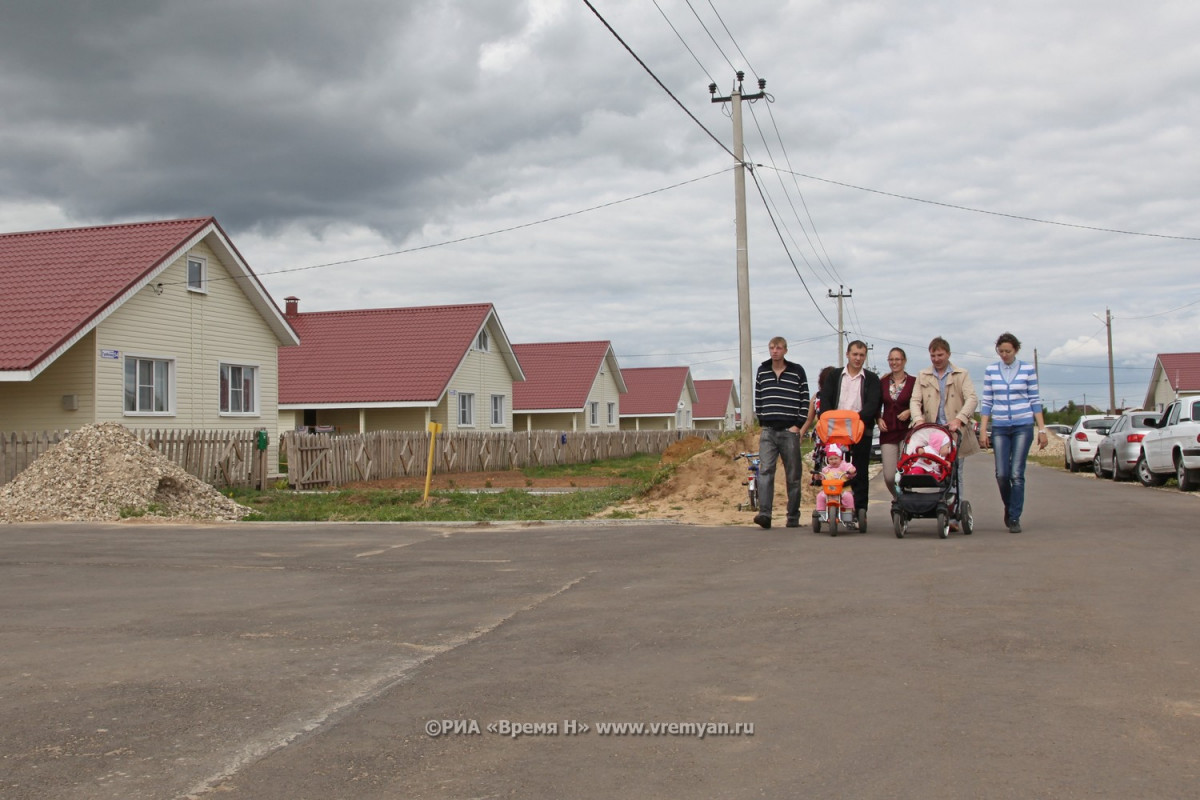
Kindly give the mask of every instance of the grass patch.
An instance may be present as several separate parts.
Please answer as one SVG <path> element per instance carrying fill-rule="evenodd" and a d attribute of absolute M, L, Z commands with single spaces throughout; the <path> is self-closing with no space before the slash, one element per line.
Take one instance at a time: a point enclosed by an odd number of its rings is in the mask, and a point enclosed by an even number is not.
<path fill-rule="evenodd" d="M 431 493 L 429 504 L 422 504 L 422 491 L 356 490 L 308 493 L 242 490 L 235 493 L 236 501 L 255 510 L 247 521 L 394 521 L 445 522 L 450 521 L 562 520 L 587 518 L 634 496 L 640 490 L 632 485 L 551 494 L 533 494 L 520 490 L 481 493 L 449 491 Z"/>
<path fill-rule="evenodd" d="M 659 468 L 660 458 L 657 454 L 636 454 L 628 457 L 588 462 L 584 463 L 552 466 L 534 466 L 522 469 L 520 473 L 531 479 L 587 477 L 618 478 L 644 482 L 650 482 Z"/>

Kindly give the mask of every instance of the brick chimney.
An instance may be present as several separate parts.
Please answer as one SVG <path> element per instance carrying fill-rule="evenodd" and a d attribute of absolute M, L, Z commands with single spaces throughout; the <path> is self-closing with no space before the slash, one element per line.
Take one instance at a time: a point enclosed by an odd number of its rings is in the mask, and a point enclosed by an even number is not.
<path fill-rule="evenodd" d="M 285 316 L 289 317 L 298 316 L 298 308 L 299 298 L 295 296 L 285 297 Z"/>

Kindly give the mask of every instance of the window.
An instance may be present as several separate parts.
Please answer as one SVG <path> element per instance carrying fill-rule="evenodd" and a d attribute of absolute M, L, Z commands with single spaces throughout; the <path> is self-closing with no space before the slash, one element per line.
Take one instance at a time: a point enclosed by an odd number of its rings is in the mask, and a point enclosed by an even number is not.
<path fill-rule="evenodd" d="M 259 410 L 257 402 L 257 367 L 237 365 L 220 364 L 220 412 L 232 414 L 256 414 Z"/>
<path fill-rule="evenodd" d="M 598 402 L 594 401 L 589 403 L 589 424 L 593 426 L 598 425 Z"/>
<path fill-rule="evenodd" d="M 187 286 L 189 291 L 202 292 L 206 292 L 207 288 L 206 261 L 201 258 L 189 256 L 187 260 Z"/>
<path fill-rule="evenodd" d="M 607 423 L 613 426 L 616 422 L 616 403 L 610 402 L 607 405 Z"/>
<path fill-rule="evenodd" d="M 474 394 L 468 393 L 460 393 L 458 396 L 458 427 L 474 427 Z"/>
<path fill-rule="evenodd" d="M 481 330 L 477 338 L 476 347 L 477 351 L 485 352 L 489 352 L 489 338 L 486 330 Z"/>
<path fill-rule="evenodd" d="M 504 403 L 505 395 L 491 395 L 491 426 L 503 426 L 505 423 Z"/>
<path fill-rule="evenodd" d="M 166 414 L 173 413 L 172 394 L 173 360 L 130 357 L 126 357 L 124 371 L 124 411 L 128 414 Z"/>

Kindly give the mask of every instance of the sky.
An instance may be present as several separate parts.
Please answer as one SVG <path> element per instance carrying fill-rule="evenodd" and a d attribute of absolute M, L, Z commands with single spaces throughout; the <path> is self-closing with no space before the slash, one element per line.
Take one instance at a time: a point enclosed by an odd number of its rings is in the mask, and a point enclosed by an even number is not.
<path fill-rule="evenodd" d="M 739 376 L 733 138 L 730 104 L 710 101 L 733 93 L 741 69 L 747 95 L 765 78 L 768 97 L 743 104 L 753 361 L 767 358 L 767 340 L 781 334 L 811 377 L 838 358 L 838 292 L 847 336 L 871 344 L 869 364 L 885 371 L 888 348 L 905 348 L 910 373 L 928 365 L 927 343 L 939 334 L 951 342 L 952 360 L 980 381 L 998 335 L 1009 330 L 1022 340 L 1021 358 L 1038 361 L 1045 402 L 1109 405 L 1106 311 L 1110 311 L 1117 406 L 1141 405 L 1156 353 L 1194 351 L 1200 323 L 1200 186 L 1200 4 L 1170 0 L 1141 4 L 1106 0 L 888 1 L 738 0 L 362 0 L 304 4 L 279 0 L 58 0 L 9 0 L 0 16 L 0 225 L 4 232 L 214 215 L 277 302 L 297 295 L 302 311 L 492 302 L 511 342 L 610 339 L 622 367 L 688 364 L 697 380 Z"/>

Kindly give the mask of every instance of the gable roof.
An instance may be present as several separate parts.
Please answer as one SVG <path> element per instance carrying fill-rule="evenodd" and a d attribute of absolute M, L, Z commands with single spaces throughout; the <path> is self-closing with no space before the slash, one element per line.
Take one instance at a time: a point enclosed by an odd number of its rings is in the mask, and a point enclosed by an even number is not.
<path fill-rule="evenodd" d="M 1173 390 L 1177 392 L 1193 392 L 1200 391 L 1200 353 L 1166 353 L 1157 355 L 1155 366 L 1151 378 L 1150 386 L 1153 387 L 1158 381 L 1160 376 L 1164 376 Z"/>
<path fill-rule="evenodd" d="M 731 400 L 734 408 L 738 408 L 739 400 L 734 389 L 734 381 L 730 379 L 694 380 L 697 399 L 693 406 L 693 420 L 710 419 L 723 419 Z"/>
<path fill-rule="evenodd" d="M 524 343 L 512 346 L 526 376 L 525 382 L 513 386 L 513 412 L 583 411 L 589 394 L 601 370 L 607 368 L 612 376 L 620 393 L 626 393 L 627 389 L 610 343 L 606 341 L 579 342 Z"/>
<path fill-rule="evenodd" d="M 674 415 L 684 391 L 688 392 L 694 405 L 696 398 L 696 392 L 688 367 L 653 367 L 623 369 L 623 374 L 629 393 L 621 400 L 621 416 L 657 416 Z"/>
<path fill-rule="evenodd" d="M 4 234 L 0 234 L 0 380 L 30 380 L 201 240 L 206 242 L 239 281 L 240 286 L 282 345 L 299 342 L 276 305 L 213 217 Z"/>
<path fill-rule="evenodd" d="M 299 313 L 290 313 L 295 298 L 286 298 L 290 309 L 287 317 L 301 337 L 301 346 L 279 350 L 279 407 L 346 406 L 436 406 L 447 389 L 449 382 L 470 351 L 479 334 L 491 320 L 500 332 L 500 341 L 493 340 L 517 382 L 525 378 L 491 303 Z"/>

